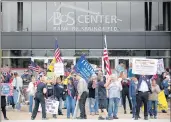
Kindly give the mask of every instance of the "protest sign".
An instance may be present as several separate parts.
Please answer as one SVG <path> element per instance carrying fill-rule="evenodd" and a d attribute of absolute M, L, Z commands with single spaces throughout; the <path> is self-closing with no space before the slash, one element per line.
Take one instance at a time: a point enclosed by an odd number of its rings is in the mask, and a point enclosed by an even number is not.
<path fill-rule="evenodd" d="M 55 75 L 60 76 L 60 75 L 64 75 L 64 64 L 62 63 L 55 63 L 54 66 L 54 71 Z"/>
<path fill-rule="evenodd" d="M 58 114 L 59 101 L 56 100 L 51 98 L 47 98 L 49 99 L 46 99 L 45 103 L 46 103 L 45 107 L 46 105 L 46 112 L 52 114 Z M 39 109 L 39 111 L 42 111 L 41 106 L 40 104 Z"/>
<path fill-rule="evenodd" d="M 132 70 L 133 74 L 146 75 L 155 75 L 157 72 L 157 64 L 158 60 L 156 59 L 133 59 L 133 63 Z"/>
<path fill-rule="evenodd" d="M 157 74 L 163 74 L 161 73 L 165 71 L 164 68 L 164 64 L 163 59 L 159 59 L 158 61 L 157 68 Z"/>
<path fill-rule="evenodd" d="M 1 95 L 8 96 L 12 96 L 13 94 L 13 88 L 12 84 L 8 83 L 1 83 Z"/>
<path fill-rule="evenodd" d="M 53 80 L 55 76 L 54 72 L 47 72 L 47 80 Z"/>
<path fill-rule="evenodd" d="M 88 64 L 90 63 L 86 60 L 85 56 L 81 56 L 81 57 L 78 61 L 74 68 L 77 73 L 80 73 L 83 78 L 87 81 L 89 80 L 89 79 L 95 72 L 94 68 L 90 65 L 92 64 Z"/>

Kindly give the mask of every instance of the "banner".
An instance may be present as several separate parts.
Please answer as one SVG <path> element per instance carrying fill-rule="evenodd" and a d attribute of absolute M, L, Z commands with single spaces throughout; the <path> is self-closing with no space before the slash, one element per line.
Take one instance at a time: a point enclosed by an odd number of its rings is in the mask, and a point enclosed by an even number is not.
<path fill-rule="evenodd" d="M 64 64 L 62 63 L 55 63 L 54 66 L 54 71 L 55 75 L 60 76 L 60 75 L 64 75 Z"/>
<path fill-rule="evenodd" d="M 1 83 L 1 95 L 6 96 L 13 96 L 13 88 L 12 84 L 8 83 Z"/>
<path fill-rule="evenodd" d="M 82 78 L 84 78 L 87 82 L 91 76 L 95 73 L 94 68 L 90 65 L 92 64 L 88 64 L 90 63 L 86 60 L 85 56 L 81 56 L 77 63 L 76 64 L 74 68 L 76 72 L 81 74 Z"/>
<path fill-rule="evenodd" d="M 54 71 L 54 64 L 56 63 L 56 59 L 54 57 L 53 59 L 49 66 L 48 65 L 48 70 L 53 71 Z"/>
<path fill-rule="evenodd" d="M 165 71 L 164 66 L 164 64 L 163 59 L 159 59 L 157 65 L 157 74 L 163 74 L 161 73 Z"/>
<path fill-rule="evenodd" d="M 132 70 L 133 74 L 146 75 L 155 75 L 157 72 L 157 64 L 158 60 L 156 59 L 133 59 L 133 63 Z"/>
<path fill-rule="evenodd" d="M 165 96 L 164 90 L 162 91 L 158 94 L 158 109 L 159 111 L 166 110 L 167 112 L 168 108 L 168 104 Z"/>
<path fill-rule="evenodd" d="M 47 72 L 47 80 L 53 80 L 55 76 L 54 72 Z"/>
<path fill-rule="evenodd" d="M 50 98 L 46 99 L 45 103 L 46 101 L 45 107 L 46 105 L 46 112 L 52 114 L 58 114 L 59 101 L 55 100 L 51 98 Z M 39 105 L 39 110 L 37 111 L 42 111 L 41 105 Z"/>

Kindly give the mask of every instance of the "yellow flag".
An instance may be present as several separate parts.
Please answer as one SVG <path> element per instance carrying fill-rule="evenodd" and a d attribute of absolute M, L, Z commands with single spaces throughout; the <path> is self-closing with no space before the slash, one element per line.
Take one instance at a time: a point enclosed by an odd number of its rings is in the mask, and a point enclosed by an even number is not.
<path fill-rule="evenodd" d="M 71 76 L 71 73 L 63 82 L 64 85 L 68 85 L 68 80 Z"/>
<path fill-rule="evenodd" d="M 56 63 L 56 59 L 54 57 L 53 59 L 49 66 L 48 67 L 48 71 L 49 69 L 52 73 L 54 70 L 54 64 Z"/>
<path fill-rule="evenodd" d="M 162 90 L 158 95 L 158 109 L 159 111 L 164 110 L 166 110 L 167 112 L 168 108 L 168 104 L 165 96 L 164 90 Z"/>

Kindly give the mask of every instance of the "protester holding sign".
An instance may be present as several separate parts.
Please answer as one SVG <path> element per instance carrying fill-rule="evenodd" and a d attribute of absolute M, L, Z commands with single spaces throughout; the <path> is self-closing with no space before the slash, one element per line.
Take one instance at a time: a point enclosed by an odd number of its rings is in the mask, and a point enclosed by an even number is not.
<path fill-rule="evenodd" d="M 87 117 L 85 109 L 86 100 L 88 96 L 88 85 L 86 81 L 82 78 L 80 74 L 77 74 L 76 78 L 78 81 L 77 87 L 78 95 L 77 99 L 79 100 L 80 115 L 81 116 L 76 119 L 87 119 Z"/>
<path fill-rule="evenodd" d="M 148 103 L 149 92 L 151 92 L 151 85 L 150 80 L 152 76 L 140 75 L 141 76 L 137 75 L 138 82 L 137 89 L 137 104 L 136 113 L 135 120 L 138 120 L 139 116 L 140 110 L 142 103 L 144 104 L 144 119 L 147 120 L 148 120 L 148 109 L 147 105 Z"/>

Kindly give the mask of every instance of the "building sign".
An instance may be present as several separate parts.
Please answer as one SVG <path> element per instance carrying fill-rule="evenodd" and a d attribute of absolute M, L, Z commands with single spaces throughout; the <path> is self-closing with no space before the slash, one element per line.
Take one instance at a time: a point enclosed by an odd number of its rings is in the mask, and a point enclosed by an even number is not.
<path fill-rule="evenodd" d="M 61 3 L 62 4 L 58 7 L 57 7 L 56 11 L 54 11 L 52 16 L 49 18 L 48 22 L 52 22 L 53 24 L 53 30 L 56 31 L 69 31 L 86 32 L 93 32 L 110 31 L 119 31 L 119 29 L 120 28 L 111 26 L 109 25 L 114 25 L 119 22 L 122 22 L 122 20 L 116 17 L 118 16 L 114 15 L 103 15 L 98 12 L 94 12 L 89 10 L 84 9 L 69 5 Z M 63 14 L 59 11 L 63 7 L 72 9 L 76 11 L 79 11 L 87 13 L 86 15 L 80 14 L 82 15 L 75 16 L 75 12 L 70 12 Z M 101 25 L 106 25 L 104 26 L 99 26 Z M 80 26 L 75 26 L 75 25 L 79 25 Z M 89 26 L 87 25 L 91 25 L 92 26 Z M 61 26 L 62 25 L 64 26 Z"/>

